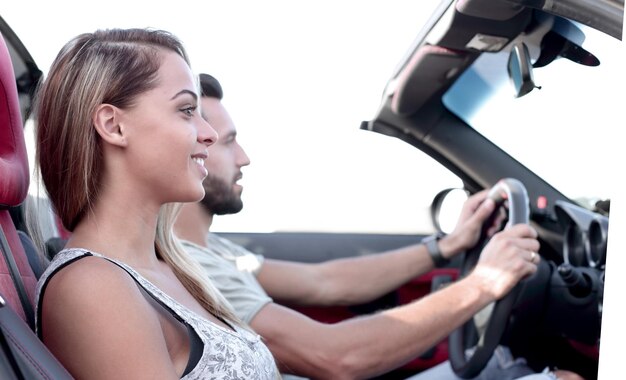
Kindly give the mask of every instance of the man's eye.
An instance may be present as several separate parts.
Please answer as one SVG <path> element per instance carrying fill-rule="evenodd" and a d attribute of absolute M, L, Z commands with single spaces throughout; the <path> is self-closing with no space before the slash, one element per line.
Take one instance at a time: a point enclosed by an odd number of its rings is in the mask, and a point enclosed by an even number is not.
<path fill-rule="evenodd" d="M 197 108 L 196 106 L 191 106 L 184 108 L 180 110 L 180 111 L 184 113 L 188 116 L 193 116 L 193 114 Z"/>

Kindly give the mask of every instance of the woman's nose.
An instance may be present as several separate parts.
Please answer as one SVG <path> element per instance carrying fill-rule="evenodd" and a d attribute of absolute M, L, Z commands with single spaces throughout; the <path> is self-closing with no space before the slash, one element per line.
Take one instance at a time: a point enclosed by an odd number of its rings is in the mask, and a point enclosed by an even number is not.
<path fill-rule="evenodd" d="M 212 145 L 217 141 L 219 137 L 217 133 L 208 122 L 201 117 L 199 117 L 200 122 L 198 128 L 198 141 L 208 146 Z"/>

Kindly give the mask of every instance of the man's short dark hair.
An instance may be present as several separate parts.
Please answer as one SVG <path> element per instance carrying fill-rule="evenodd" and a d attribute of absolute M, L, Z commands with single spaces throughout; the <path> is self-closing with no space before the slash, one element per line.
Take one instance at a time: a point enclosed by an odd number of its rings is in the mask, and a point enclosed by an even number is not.
<path fill-rule="evenodd" d="M 199 76 L 200 83 L 202 94 L 200 95 L 207 97 L 212 97 L 221 100 L 223 96 L 223 91 L 221 86 L 218 80 L 209 74 L 201 73 Z"/>

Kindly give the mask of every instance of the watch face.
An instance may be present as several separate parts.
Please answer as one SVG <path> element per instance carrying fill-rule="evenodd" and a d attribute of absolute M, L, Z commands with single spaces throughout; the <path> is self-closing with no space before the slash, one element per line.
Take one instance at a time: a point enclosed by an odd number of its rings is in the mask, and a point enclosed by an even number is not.
<path fill-rule="evenodd" d="M 440 232 L 437 232 L 422 239 L 422 241 L 424 244 L 431 241 L 437 241 L 441 239 L 441 238 L 445 236 L 446 235 Z"/>

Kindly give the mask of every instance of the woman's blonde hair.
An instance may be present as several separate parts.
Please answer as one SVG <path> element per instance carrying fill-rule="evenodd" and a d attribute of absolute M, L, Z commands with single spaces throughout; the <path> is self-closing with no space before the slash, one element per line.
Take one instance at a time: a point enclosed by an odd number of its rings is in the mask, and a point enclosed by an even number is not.
<path fill-rule="evenodd" d="M 100 104 L 107 103 L 123 109 L 132 106 L 136 98 L 156 86 L 161 62 L 160 52 L 164 49 L 177 53 L 189 64 L 189 60 L 182 44 L 174 35 L 165 31 L 148 29 L 108 29 L 79 35 L 64 46 L 54 61 L 46 78 L 38 90 L 35 102 L 35 110 L 37 118 L 36 147 L 36 160 L 42 180 L 54 209 L 67 230 L 72 231 L 91 209 L 98 197 L 103 168 L 102 142 L 92 123 L 92 115 Z M 164 205 L 159 215 L 155 245 L 158 256 L 169 264 L 182 284 L 207 310 L 219 317 L 241 324 L 221 295 L 207 279 L 199 266 L 189 257 L 173 235 L 172 226 L 178 208 L 174 205 Z"/>
<path fill-rule="evenodd" d="M 203 268 L 196 262 L 191 257 L 185 250 L 173 232 L 173 226 L 182 205 L 178 203 L 170 203 L 162 206 L 158 219 L 156 239 L 155 244 L 158 256 L 171 266 L 179 279 L 186 289 L 200 302 L 203 307 L 214 315 L 234 322 L 243 327 L 247 328 L 234 313 L 226 300 L 210 281 L 206 281 L 207 275 Z"/>

